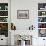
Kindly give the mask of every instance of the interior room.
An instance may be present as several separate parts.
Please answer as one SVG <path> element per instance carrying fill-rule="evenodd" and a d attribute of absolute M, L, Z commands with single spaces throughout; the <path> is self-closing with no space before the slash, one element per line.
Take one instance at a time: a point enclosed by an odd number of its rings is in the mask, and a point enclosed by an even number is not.
<path fill-rule="evenodd" d="M 46 46 L 46 0 L 0 0 L 0 46 Z"/>

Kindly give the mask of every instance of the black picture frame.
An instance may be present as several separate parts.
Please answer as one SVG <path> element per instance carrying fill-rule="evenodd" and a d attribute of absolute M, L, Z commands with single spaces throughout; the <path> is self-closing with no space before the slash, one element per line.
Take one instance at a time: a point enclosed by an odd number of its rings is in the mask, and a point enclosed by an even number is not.
<path fill-rule="evenodd" d="M 29 19 L 29 10 L 17 10 L 17 19 Z"/>

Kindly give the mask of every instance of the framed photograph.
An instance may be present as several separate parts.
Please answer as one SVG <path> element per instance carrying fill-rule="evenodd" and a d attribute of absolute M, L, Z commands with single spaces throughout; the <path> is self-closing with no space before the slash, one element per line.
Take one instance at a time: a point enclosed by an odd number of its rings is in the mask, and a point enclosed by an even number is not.
<path fill-rule="evenodd" d="M 29 19 L 29 10 L 17 10 L 17 19 Z"/>

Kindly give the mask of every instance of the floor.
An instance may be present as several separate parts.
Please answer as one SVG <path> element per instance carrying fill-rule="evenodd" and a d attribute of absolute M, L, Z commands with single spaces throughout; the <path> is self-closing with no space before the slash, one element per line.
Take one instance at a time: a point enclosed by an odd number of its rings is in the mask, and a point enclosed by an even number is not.
<path fill-rule="evenodd" d="M 0 45 L 1 46 L 9 46 L 7 45 Z"/>

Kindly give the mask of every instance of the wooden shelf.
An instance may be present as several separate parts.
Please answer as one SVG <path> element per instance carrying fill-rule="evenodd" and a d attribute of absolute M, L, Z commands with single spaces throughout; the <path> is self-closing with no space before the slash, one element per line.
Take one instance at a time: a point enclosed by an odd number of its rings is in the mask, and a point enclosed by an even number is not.
<path fill-rule="evenodd" d="M 46 29 L 46 28 L 37 28 L 40 29 Z"/>
<path fill-rule="evenodd" d="M 9 11 L 7 10 L 0 10 L 1 11 Z"/>
<path fill-rule="evenodd" d="M 37 22 L 40 23 L 46 23 L 46 22 Z"/>
<path fill-rule="evenodd" d="M 9 23 L 7 22 L 0 22 L 1 23 Z"/>
<path fill-rule="evenodd" d="M 37 10 L 40 11 L 45 11 L 46 13 L 46 10 Z"/>
<path fill-rule="evenodd" d="M 0 16 L 1 17 L 9 17 L 7 16 Z"/>
<path fill-rule="evenodd" d="M 40 17 L 46 17 L 46 15 L 42 16 L 37 16 Z"/>

